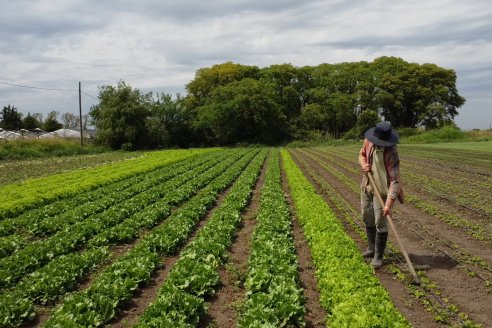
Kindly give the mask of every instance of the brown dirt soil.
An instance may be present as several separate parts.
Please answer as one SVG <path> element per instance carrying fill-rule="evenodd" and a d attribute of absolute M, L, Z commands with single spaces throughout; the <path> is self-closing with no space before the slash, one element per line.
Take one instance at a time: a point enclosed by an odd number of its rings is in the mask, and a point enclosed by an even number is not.
<path fill-rule="evenodd" d="M 490 259 L 491 247 L 466 237 L 463 231 L 456 229 L 421 211 L 410 204 L 396 205 L 397 211 L 394 215 L 396 228 L 404 245 L 409 253 L 413 263 L 417 267 L 426 267 L 425 275 L 432 281 L 436 283 L 442 293 L 441 299 L 447 298 L 451 304 L 457 305 L 459 309 L 473 320 L 486 326 L 490 326 L 492 315 L 492 294 L 478 278 L 470 277 L 463 268 L 441 251 L 445 247 L 450 252 L 448 245 L 458 244 L 458 249 L 467 251 L 468 253 Z M 405 284 L 390 272 L 388 266 L 384 267 L 376 272 L 377 276 L 388 291 L 393 301 L 404 316 L 416 327 L 434 327 L 439 325 L 413 295 L 411 295 Z M 309 175 L 301 162 L 303 161 L 323 179 L 334 187 L 338 192 L 352 207 L 358 211 L 360 206 L 359 196 L 338 179 L 325 170 L 319 163 L 304 152 L 295 149 L 292 153 L 296 162 L 308 178 Z M 346 230 L 356 241 L 362 252 L 365 247 L 358 236 L 354 236 L 354 230 Z M 319 186 L 311 179 L 318 192 L 326 198 Z M 390 231 L 390 241 L 393 245 L 397 245 L 393 235 Z"/>
<path fill-rule="evenodd" d="M 180 256 L 180 253 L 163 258 L 162 263 L 162 267 L 156 270 L 148 284 L 139 289 L 134 295 L 132 299 L 120 308 L 118 313 L 113 320 L 112 319 L 105 327 L 120 327 L 122 328 L 131 327 L 137 324 L 139 318 L 154 299 L 155 299 L 160 288 L 167 277 L 174 264 Z M 194 240 L 197 234 L 213 214 L 215 209 L 219 207 L 223 200 L 229 192 L 231 187 L 230 187 L 220 194 L 215 203 L 215 206 L 207 213 L 206 217 L 202 219 L 198 222 L 195 230 L 181 248 L 182 249 L 193 240 Z"/>
<path fill-rule="evenodd" d="M 456 262 L 460 262 L 461 267 L 473 271 L 478 275 L 485 279 L 492 281 L 492 261 L 491 244 L 487 241 L 481 241 L 464 232 L 461 227 L 455 227 L 436 218 L 428 214 L 408 203 L 402 206 L 398 204 L 396 207 L 395 221 L 400 221 L 402 225 L 406 225 L 409 230 L 424 242 L 431 245 L 443 255 Z M 466 219 L 469 222 L 480 225 L 483 229 L 486 236 L 492 232 L 492 222 L 488 221 L 474 212 L 460 206 L 445 199 L 440 199 L 421 190 L 418 187 L 404 181 L 404 187 L 407 195 L 413 195 L 430 203 L 437 207 L 442 213 L 448 213 L 457 217 Z M 355 181 L 360 180 L 360 175 L 355 174 L 347 169 L 348 166 L 357 164 L 348 162 L 337 156 L 333 156 L 330 163 L 345 175 Z M 488 264 L 488 268 L 483 268 L 477 265 L 470 264 L 466 264 L 463 258 L 463 253 L 472 254 L 467 257 L 477 256 L 483 260 Z M 328 160 L 326 153 L 314 152 L 308 152 L 310 156 L 315 153 L 313 159 L 327 162 Z M 443 235 L 443 229 L 447 232 Z M 418 214 L 416 218 L 414 214 Z"/>
<path fill-rule="evenodd" d="M 222 328 L 231 327 L 235 327 L 237 318 L 236 307 L 243 299 L 245 292 L 243 285 L 247 272 L 248 260 L 250 253 L 250 245 L 252 236 L 256 223 L 255 218 L 258 212 L 259 206 L 259 201 L 261 189 L 264 183 L 267 163 L 268 160 L 265 160 L 247 208 L 243 211 L 241 224 L 236 232 L 235 239 L 230 247 L 227 255 L 228 261 L 219 271 L 220 279 L 220 284 L 216 292 L 208 302 L 208 310 L 206 314 L 199 323 L 198 327 L 207 327 L 211 325 Z"/>
<path fill-rule="evenodd" d="M 305 301 L 306 315 L 305 314 L 306 326 L 308 328 L 318 328 L 325 327 L 326 313 L 319 301 L 319 292 L 317 288 L 316 269 L 313 264 L 313 262 L 310 249 L 301 226 L 296 216 L 292 198 L 286 177 L 285 172 L 282 167 L 282 183 L 286 198 L 289 204 L 292 220 L 292 228 L 295 246 L 298 260 L 300 285 L 303 289 L 303 293 Z"/>
<path fill-rule="evenodd" d="M 489 240 L 481 241 L 472 237 L 459 228 L 444 223 L 444 225 L 455 232 L 449 235 L 454 235 L 459 241 L 449 240 L 455 244 L 460 244 L 459 240 L 463 238 L 467 239 L 472 243 L 479 245 L 475 255 L 485 259 L 490 263 L 492 263 L 491 255 L 488 251 L 492 234 L 492 224 L 490 216 L 482 214 L 475 209 L 458 204 L 447 198 L 435 194 L 431 194 L 423 190 L 409 181 L 403 181 L 405 193 L 409 195 L 417 196 L 436 207 L 442 213 L 446 213 L 461 218 L 465 218 L 468 222 L 480 226 L 483 230 L 483 234 Z M 334 154 L 332 158 L 328 158 L 327 153 L 307 151 L 308 155 L 317 160 L 323 161 L 331 165 L 348 177 L 355 181 L 361 180 L 360 174 L 355 174 L 346 168 L 358 164 L 350 162 Z M 426 170 L 426 168 L 420 168 L 419 172 Z M 484 246 L 486 252 L 483 252 Z"/>

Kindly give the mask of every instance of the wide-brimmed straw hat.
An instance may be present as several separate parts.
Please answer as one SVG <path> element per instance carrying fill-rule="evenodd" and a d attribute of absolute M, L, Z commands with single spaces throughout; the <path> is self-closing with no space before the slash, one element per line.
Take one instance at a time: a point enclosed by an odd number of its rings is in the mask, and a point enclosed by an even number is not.
<path fill-rule="evenodd" d="M 399 136 L 395 129 L 393 129 L 390 122 L 384 121 L 385 122 L 380 122 L 374 127 L 366 131 L 365 136 L 369 141 L 376 145 L 381 146 L 392 146 L 399 142 Z"/>

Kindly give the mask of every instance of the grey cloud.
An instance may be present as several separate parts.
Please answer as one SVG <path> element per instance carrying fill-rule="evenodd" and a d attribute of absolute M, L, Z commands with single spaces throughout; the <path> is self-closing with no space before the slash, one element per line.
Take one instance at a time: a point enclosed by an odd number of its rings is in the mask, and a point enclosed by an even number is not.
<path fill-rule="evenodd" d="M 130 0 L 109 1 L 91 0 L 16 0 L 2 3 L 0 14 L 0 57 L 7 67 L 2 74 L 7 81 L 27 84 L 60 86 L 72 84 L 80 78 L 90 94 L 97 96 L 96 86 L 121 79 L 142 90 L 159 91 L 183 90 L 186 83 L 192 79 L 197 69 L 229 60 L 249 65 L 266 66 L 276 63 L 289 62 L 299 66 L 314 65 L 324 62 L 370 60 L 382 54 L 396 54 L 409 61 L 415 58 L 449 66 L 457 71 L 459 92 L 470 100 L 492 90 L 492 62 L 488 53 L 492 48 L 492 9 L 486 0 L 461 2 L 457 0 L 437 0 L 441 8 L 433 2 L 404 0 L 397 2 L 374 0 L 365 1 L 331 0 L 212 0 L 208 1 L 186 0 L 177 1 L 147 0 L 138 1 Z M 34 108 L 58 102 L 52 94 L 38 93 L 29 98 L 17 95 L 13 98 L 14 90 L 0 86 L 0 102 L 11 98 Z M 51 106 L 62 110 L 71 103 L 60 96 L 60 105 Z M 431 8 L 432 12 L 419 14 L 420 8 Z M 462 16 L 457 9 L 465 8 Z M 460 58 L 470 54 L 475 58 Z M 89 106 L 91 98 L 84 101 Z"/>
<path fill-rule="evenodd" d="M 466 44 L 480 42 L 492 42 L 492 15 L 488 15 L 481 20 L 483 23 L 478 26 L 473 26 L 472 20 L 464 20 L 457 22 L 449 22 L 437 24 L 431 24 L 415 29 L 406 31 L 406 34 L 398 35 L 383 35 L 379 34 L 369 35 L 361 35 L 353 37 L 348 37 L 347 40 L 339 41 L 316 42 L 311 44 L 311 46 L 326 46 L 340 48 L 366 48 L 375 50 L 380 49 L 389 45 L 394 46 L 419 47 L 437 45 L 447 43 L 454 43 L 458 46 L 462 46 Z"/>

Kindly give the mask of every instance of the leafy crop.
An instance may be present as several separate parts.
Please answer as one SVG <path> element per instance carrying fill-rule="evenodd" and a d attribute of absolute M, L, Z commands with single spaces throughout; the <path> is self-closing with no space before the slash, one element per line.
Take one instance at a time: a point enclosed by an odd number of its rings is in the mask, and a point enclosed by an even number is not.
<path fill-rule="evenodd" d="M 27 180 L 19 184 L 13 184 L 4 186 L 0 188 L 3 199 L 0 205 L 0 218 L 5 218 L 19 215 L 25 211 L 39 205 L 49 203 L 59 198 L 64 197 L 72 196 L 82 191 L 90 190 L 96 187 L 126 178 L 140 172 L 146 172 L 173 162 L 215 150 L 212 148 L 207 149 L 183 150 L 170 150 L 148 153 L 142 158 L 129 160 L 123 163 L 117 163 L 105 165 L 85 170 L 68 172 L 51 176 Z"/>
<path fill-rule="evenodd" d="M 210 182 L 205 189 L 195 196 L 167 219 L 164 224 L 154 229 L 147 235 L 128 253 L 109 266 L 87 290 L 69 296 L 59 309 L 58 308 L 47 322 L 45 327 L 71 327 L 75 326 L 94 327 L 102 325 L 113 317 L 118 306 L 122 302 L 131 298 L 135 290 L 144 283 L 148 282 L 153 271 L 161 265 L 160 257 L 173 254 L 187 238 L 200 218 L 206 214 L 207 210 L 214 202 L 219 192 L 233 182 L 251 160 L 256 152 L 250 152 L 239 160 L 233 158 L 234 164 L 227 169 L 219 176 Z"/>
<path fill-rule="evenodd" d="M 345 234 L 342 225 L 338 222 L 333 213 L 321 197 L 316 194 L 312 186 L 292 160 L 288 152 L 283 150 L 282 155 L 286 172 L 297 214 L 309 244 L 316 269 L 321 304 L 328 313 L 327 326 L 348 327 L 410 327 L 409 323 L 397 310 L 391 301 L 387 292 L 373 274 L 371 268 L 366 264 L 353 240 Z"/>
<path fill-rule="evenodd" d="M 70 252 L 84 245 L 98 234 L 109 228 L 122 222 L 135 213 L 142 211 L 145 207 L 154 203 L 166 196 L 167 203 L 171 203 L 178 193 L 182 197 L 191 195 L 198 190 L 200 185 L 205 186 L 210 179 L 219 174 L 223 169 L 232 164 L 237 157 L 231 156 L 209 172 L 203 179 L 197 179 L 199 183 L 190 178 L 195 174 L 191 172 L 174 178 L 145 191 L 130 199 L 101 213 L 94 215 L 87 219 L 76 223 L 59 232 L 50 238 L 29 244 L 24 248 L 11 256 L 0 260 L 0 286 L 9 286 L 24 274 L 28 273 L 57 257 Z"/>
<path fill-rule="evenodd" d="M 190 243 L 181 253 L 180 257 L 171 270 L 168 278 L 159 291 L 157 298 L 146 311 L 140 319 L 138 327 L 162 327 L 172 322 L 175 326 L 186 327 L 195 327 L 201 316 L 205 311 L 204 298 L 214 293 L 214 288 L 219 284 L 219 267 L 224 261 L 226 251 L 231 242 L 238 225 L 241 220 L 240 213 L 245 208 L 265 156 L 265 150 L 260 155 L 255 158 L 240 176 L 227 195 L 220 206 L 216 209 L 206 225 L 198 234 L 195 240 Z"/>
<path fill-rule="evenodd" d="M 272 156 L 267 171 L 264 185 L 261 192 L 259 213 L 256 219 L 257 223 L 252 240 L 252 250 L 249 260 L 248 273 L 245 284 L 247 290 L 244 310 L 239 321 L 239 327 L 257 327 L 269 324 L 278 327 L 301 327 L 305 326 L 304 318 L 305 310 L 303 306 L 304 301 L 297 274 L 298 266 L 291 228 L 291 223 L 289 209 L 281 185 L 279 159 L 279 152 L 275 151 Z"/>

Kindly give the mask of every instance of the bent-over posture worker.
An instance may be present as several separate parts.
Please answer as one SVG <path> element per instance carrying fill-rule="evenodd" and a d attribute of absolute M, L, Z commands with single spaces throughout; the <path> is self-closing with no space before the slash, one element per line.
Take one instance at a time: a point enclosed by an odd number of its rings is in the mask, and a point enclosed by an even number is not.
<path fill-rule="evenodd" d="M 374 127 L 366 131 L 364 142 L 359 154 L 359 162 L 364 173 L 361 188 L 361 207 L 362 217 L 366 227 L 366 231 L 368 242 L 368 248 L 362 255 L 368 258 L 373 257 L 371 264 L 376 269 L 381 267 L 388 236 L 387 220 L 386 216 L 391 215 L 393 206 L 397 197 L 402 204 L 403 202 L 403 194 L 400 182 L 399 163 L 399 156 L 396 147 L 399 137 L 397 133 L 392 127 L 390 122 L 380 122 Z M 366 176 L 365 172 L 372 172 L 377 188 L 385 202 L 384 207 L 380 204 L 369 180 Z"/>

